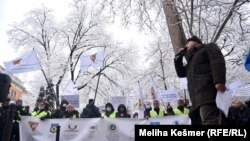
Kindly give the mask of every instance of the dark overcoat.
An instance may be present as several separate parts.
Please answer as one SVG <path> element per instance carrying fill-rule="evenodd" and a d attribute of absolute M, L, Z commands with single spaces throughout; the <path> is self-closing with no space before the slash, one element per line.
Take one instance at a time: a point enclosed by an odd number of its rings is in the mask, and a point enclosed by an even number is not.
<path fill-rule="evenodd" d="M 187 59 L 187 65 L 183 65 L 182 56 L 176 56 L 174 61 L 177 74 L 180 77 L 187 77 L 188 83 L 188 88 L 193 108 L 196 109 L 200 106 L 205 104 L 214 103 L 216 98 L 217 91 L 215 87 L 216 82 L 217 83 L 221 83 L 225 84 L 226 80 L 226 69 L 224 57 L 219 48 L 216 44 L 212 43 L 208 44 L 204 44 L 194 48 L 194 49 L 190 51 L 185 54 L 185 58 Z"/>

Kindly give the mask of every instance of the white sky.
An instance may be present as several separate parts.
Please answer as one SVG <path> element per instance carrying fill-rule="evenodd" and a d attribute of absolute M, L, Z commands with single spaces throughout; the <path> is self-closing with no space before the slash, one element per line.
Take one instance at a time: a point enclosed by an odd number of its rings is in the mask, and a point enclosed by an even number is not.
<path fill-rule="evenodd" d="M 8 38 L 7 32 L 10 28 L 10 26 L 9 25 L 15 22 L 19 22 L 23 20 L 24 19 L 24 15 L 32 9 L 40 6 L 43 5 L 50 8 L 54 10 L 55 14 L 55 16 L 58 20 L 62 19 L 68 14 L 69 10 L 68 6 L 69 4 L 72 0 L 0 0 L 0 54 L 0 64 L 1 66 L 4 61 L 8 61 L 18 57 L 18 55 L 13 49 L 10 44 L 8 44 Z M 114 36 L 116 40 L 122 41 L 126 43 L 127 41 L 127 43 L 134 40 L 134 41 L 142 47 L 146 44 L 145 40 L 147 40 L 150 38 L 145 35 L 140 34 L 136 33 L 136 28 L 132 28 L 129 30 L 122 28 L 117 24 L 113 25 L 109 28 L 110 29 Z"/>
<path fill-rule="evenodd" d="M 18 56 L 18 55 L 8 43 L 8 37 L 7 32 L 10 28 L 10 26 L 9 25 L 15 22 L 19 22 L 24 19 L 24 15 L 32 9 L 41 6 L 42 4 L 50 8 L 54 8 L 57 17 L 55 17 L 59 19 L 61 18 L 67 14 L 67 5 L 69 4 L 66 2 L 70 0 L 0 0 L 0 49 L 1 47 L 0 56 L 0 63 L 2 66 L 2 62 L 11 60 Z"/>

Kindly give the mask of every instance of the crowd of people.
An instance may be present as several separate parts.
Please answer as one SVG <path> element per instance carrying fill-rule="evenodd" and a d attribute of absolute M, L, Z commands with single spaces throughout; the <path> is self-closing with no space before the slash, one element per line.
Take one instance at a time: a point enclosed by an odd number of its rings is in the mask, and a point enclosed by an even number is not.
<path fill-rule="evenodd" d="M 104 109 L 100 109 L 94 105 L 94 99 L 89 99 L 88 104 L 83 109 L 81 113 L 76 110 L 73 105 L 69 103 L 65 100 L 62 100 L 59 108 L 52 111 L 49 110 L 49 105 L 44 101 L 38 103 L 37 107 L 34 108 L 33 112 L 29 113 L 29 106 L 22 106 L 22 100 L 16 100 L 16 110 L 13 121 L 13 126 L 11 136 L 11 141 L 19 141 L 19 123 L 23 116 L 30 116 L 34 117 L 39 118 L 43 121 L 47 119 L 60 118 L 69 118 L 73 119 L 80 118 L 138 118 L 138 112 L 131 115 L 127 108 L 124 104 L 120 104 L 116 111 L 112 103 L 107 103 Z M 158 118 L 166 116 L 183 115 L 187 115 L 191 118 L 192 124 L 202 124 L 201 120 L 197 119 L 198 118 L 193 118 L 192 106 L 189 105 L 189 100 L 179 99 L 178 104 L 176 108 L 174 108 L 168 103 L 165 105 L 159 106 L 162 104 L 158 100 L 154 100 L 152 104 L 148 101 L 144 106 L 144 119 L 153 118 Z M 250 125 L 250 104 L 249 100 L 246 104 L 239 100 L 235 100 L 230 107 L 228 117 L 223 116 L 222 120 L 223 124 L 238 125 L 243 125 L 247 124 Z M 8 111 L 10 100 L 9 98 L 5 99 L 5 100 L 0 108 L 0 124 L 4 125 L 6 121 L 5 121 L 4 117 Z"/>

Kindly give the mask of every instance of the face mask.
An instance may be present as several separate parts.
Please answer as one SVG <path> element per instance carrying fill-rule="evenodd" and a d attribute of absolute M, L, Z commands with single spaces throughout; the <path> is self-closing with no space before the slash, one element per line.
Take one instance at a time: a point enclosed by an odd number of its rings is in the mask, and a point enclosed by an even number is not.
<path fill-rule="evenodd" d="M 106 110 L 110 112 L 111 110 L 110 106 L 109 108 L 108 106 Z"/>
<path fill-rule="evenodd" d="M 65 107 L 67 106 L 67 105 L 66 103 L 61 106 Z"/>

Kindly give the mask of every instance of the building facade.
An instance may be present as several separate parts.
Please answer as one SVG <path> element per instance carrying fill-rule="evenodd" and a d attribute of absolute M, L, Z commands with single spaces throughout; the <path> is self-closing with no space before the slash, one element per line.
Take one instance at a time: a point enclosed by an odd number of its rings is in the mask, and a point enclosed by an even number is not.
<path fill-rule="evenodd" d="M 22 84 L 22 81 L 15 76 L 13 75 L 11 76 L 10 76 L 12 80 L 12 81 L 8 97 L 12 100 L 16 100 L 14 101 L 21 99 L 22 99 L 23 96 L 28 94 L 29 93 L 26 89 Z M 3 72 L 5 70 L 1 65 L 0 68 L 0 72 Z"/>

